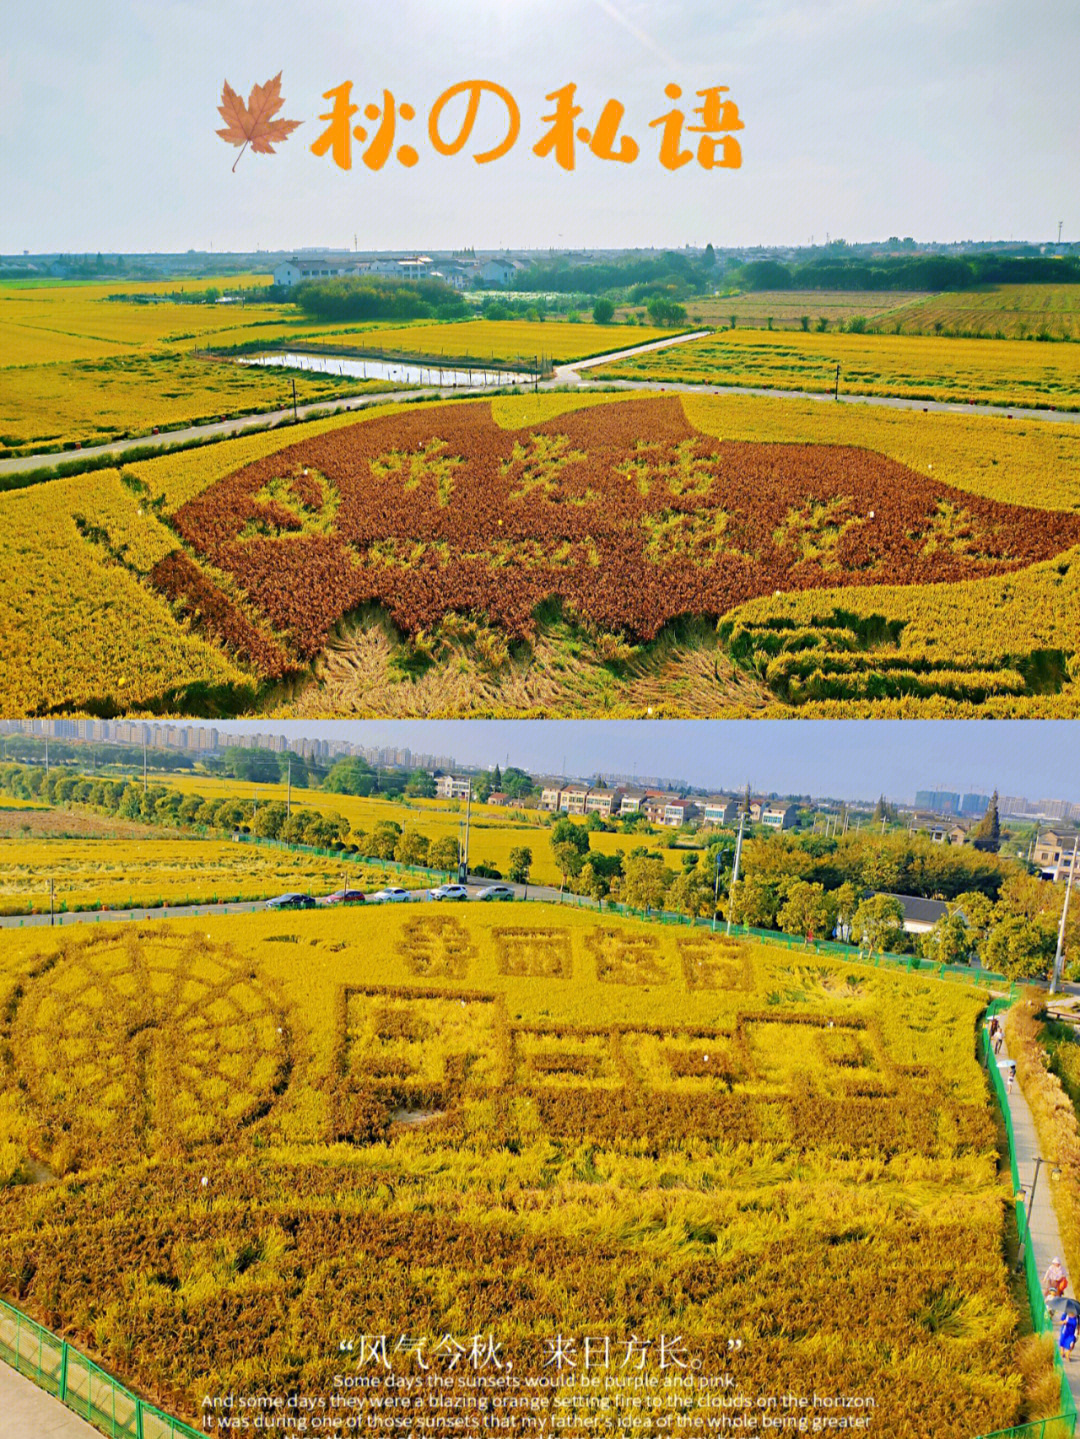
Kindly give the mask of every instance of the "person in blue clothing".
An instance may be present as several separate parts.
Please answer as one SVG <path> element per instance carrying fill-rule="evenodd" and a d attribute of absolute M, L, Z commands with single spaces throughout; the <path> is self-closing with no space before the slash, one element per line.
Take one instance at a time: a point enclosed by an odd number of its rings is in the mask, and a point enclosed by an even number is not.
<path fill-rule="evenodd" d="M 1077 1341 L 1077 1331 L 1080 1318 L 1076 1312 L 1070 1312 L 1061 1320 L 1061 1332 L 1059 1338 L 1059 1346 L 1064 1359 L 1070 1360 Z"/>

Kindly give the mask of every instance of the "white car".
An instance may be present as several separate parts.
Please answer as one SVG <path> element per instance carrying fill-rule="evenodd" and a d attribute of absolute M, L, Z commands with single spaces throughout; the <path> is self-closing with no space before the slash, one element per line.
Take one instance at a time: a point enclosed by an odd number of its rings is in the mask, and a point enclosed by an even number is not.
<path fill-rule="evenodd" d="M 434 900 L 467 900 L 469 897 L 467 889 L 463 884 L 444 884 L 429 891 L 430 898 Z"/>
<path fill-rule="evenodd" d="M 515 897 L 515 891 L 506 884 L 494 884 L 479 890 L 476 896 L 477 901 L 512 901 Z"/>
<path fill-rule="evenodd" d="M 411 891 L 398 887 L 388 887 L 373 893 L 370 897 L 370 901 L 376 903 L 409 901 L 411 897 Z"/>

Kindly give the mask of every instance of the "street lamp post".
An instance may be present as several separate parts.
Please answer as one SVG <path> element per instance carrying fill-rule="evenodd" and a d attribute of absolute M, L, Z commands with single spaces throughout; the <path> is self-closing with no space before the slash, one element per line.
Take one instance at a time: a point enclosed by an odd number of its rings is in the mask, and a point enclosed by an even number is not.
<path fill-rule="evenodd" d="M 1049 993 L 1053 995 L 1057 993 L 1060 982 L 1064 951 L 1064 938 L 1072 884 L 1077 865 L 1078 849 L 1080 842 L 1080 833 L 1074 841 L 1067 878 L 1065 895 L 1058 932 L 1056 950 Z"/>
<path fill-rule="evenodd" d="M 740 823 L 737 837 L 731 884 L 729 894 L 729 905 L 726 926 L 726 934 L 731 935 L 732 917 L 731 911 L 734 889 L 738 879 L 746 814 L 744 810 L 740 815 Z"/>
<path fill-rule="evenodd" d="M 1023 1266 L 1026 1243 L 1030 1229 L 1035 1195 L 1040 1171 L 1043 1164 L 1050 1162 L 1044 1160 L 1042 1156 L 1036 1155 L 1034 1159 L 1034 1173 L 1029 1192 L 1026 1196 L 1027 1200 L 1027 1220 L 1024 1233 L 1020 1238 L 1020 1242 L 1016 1267 L 1018 1272 Z M 1051 1179 L 1058 1179 L 1062 1176 L 1060 1168 L 1055 1162 L 1050 1169 Z M 1025 1197 L 1025 1186 L 1021 1186 L 1016 1198 L 1021 1199 Z"/>

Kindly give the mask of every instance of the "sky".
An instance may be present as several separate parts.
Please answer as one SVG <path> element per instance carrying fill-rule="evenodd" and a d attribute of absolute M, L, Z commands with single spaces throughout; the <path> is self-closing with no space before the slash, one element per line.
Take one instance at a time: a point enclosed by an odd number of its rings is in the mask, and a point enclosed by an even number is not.
<path fill-rule="evenodd" d="M 6 11 L 0 65 L 0 252 L 289 249 L 308 245 L 370 249 L 804 244 L 831 238 L 1018 239 L 1080 239 L 1080 25 L 1074 0 L 833 0 L 398 0 L 87 0 L 19 0 Z M 413 143 L 419 161 L 369 169 L 356 154 L 349 172 L 310 152 L 323 130 L 324 93 L 350 80 L 360 107 L 390 92 L 417 112 L 412 122 L 399 118 L 395 144 Z M 663 88 L 679 84 L 690 125 L 696 90 L 725 84 L 743 119 L 741 168 L 707 170 L 694 160 L 672 172 L 659 164 L 657 119 L 673 107 Z M 485 94 L 474 137 L 457 156 L 435 154 L 426 131 L 435 98 L 460 81 L 481 79 L 508 89 L 522 113 L 520 138 L 504 158 L 477 165 L 473 149 L 498 142 L 501 103 Z M 579 143 L 572 172 L 533 152 L 553 108 L 545 95 L 575 83 L 580 125 L 594 127 L 608 99 L 625 105 L 624 128 L 641 146 L 633 164 L 598 159 Z M 282 116 L 304 122 L 272 155 L 239 154 L 215 135 L 223 80 L 243 95 L 282 71 Z M 443 112 L 447 139 L 464 107 L 463 97 Z"/>
<path fill-rule="evenodd" d="M 357 745 L 407 747 L 419 753 L 452 755 L 459 764 L 514 764 L 531 772 L 585 776 L 621 773 L 684 780 L 695 787 L 734 790 L 749 784 L 757 791 L 873 800 L 883 792 L 891 801 L 912 802 L 918 789 L 1024 796 L 1029 799 L 1058 798 L 1080 803 L 1080 747 L 1076 722 L 1038 721 L 606 721 L 507 721 L 217 722 L 218 731 L 281 733 L 295 737 L 344 738 Z"/>

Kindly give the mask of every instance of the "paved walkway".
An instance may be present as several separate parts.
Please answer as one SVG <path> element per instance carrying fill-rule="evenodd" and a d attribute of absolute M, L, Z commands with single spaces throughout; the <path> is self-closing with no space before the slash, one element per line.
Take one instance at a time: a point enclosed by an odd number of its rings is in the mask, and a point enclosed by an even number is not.
<path fill-rule="evenodd" d="M 1040 1279 L 1055 1256 L 1064 1261 L 1064 1252 L 1057 1217 L 1051 1202 L 1052 1180 L 1050 1176 L 1051 1163 L 1043 1156 L 1035 1191 L 1034 1204 L 1029 1207 L 1029 1233 Z M 1009 1109 L 1014 1131 L 1016 1158 L 1020 1181 L 1029 1196 L 1036 1169 L 1035 1159 L 1041 1154 L 1030 1107 L 1017 1082 L 1008 1096 Z M 1075 1357 L 1064 1365 L 1074 1402 L 1080 1407 L 1080 1357 Z M 1073 1298 L 1078 1297 L 1071 1279 L 1066 1295 Z M 999 1063 L 1008 1059 L 1008 1051 L 1003 1043 Z"/>
<path fill-rule="evenodd" d="M 0 1360 L 0 1439 L 101 1439 L 101 1432 L 77 1416 L 56 1398 L 52 1397 L 6 1363 Z"/>

